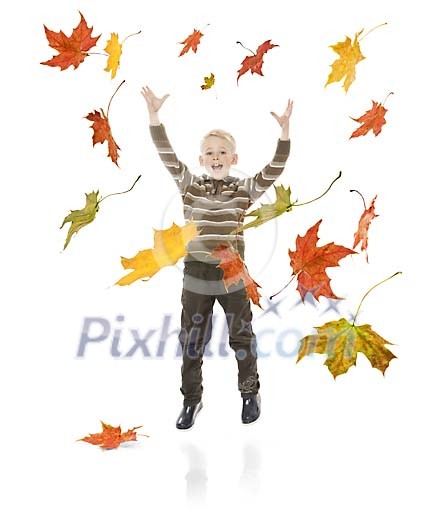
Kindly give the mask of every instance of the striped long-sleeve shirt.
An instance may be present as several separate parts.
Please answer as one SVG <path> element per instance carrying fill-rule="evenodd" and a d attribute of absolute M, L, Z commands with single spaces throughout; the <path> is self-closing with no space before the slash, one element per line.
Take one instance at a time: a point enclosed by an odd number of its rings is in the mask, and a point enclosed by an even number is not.
<path fill-rule="evenodd" d="M 197 223 L 200 234 L 187 245 L 187 254 L 184 261 L 198 260 L 209 263 L 215 263 L 216 259 L 205 255 L 220 244 L 230 242 L 236 247 L 244 260 L 244 241 L 243 232 L 237 233 L 237 239 L 233 231 L 241 226 L 247 209 L 268 189 L 283 172 L 290 149 L 290 140 L 284 141 L 278 140 L 276 151 L 271 162 L 253 177 L 239 178 L 228 176 L 221 180 L 214 179 L 207 175 L 195 175 L 191 173 L 186 165 L 178 159 L 168 139 L 164 126 L 162 124 L 158 126 L 150 126 L 150 133 L 162 161 L 174 179 L 177 185 L 183 200 L 185 220 L 192 220 Z"/>

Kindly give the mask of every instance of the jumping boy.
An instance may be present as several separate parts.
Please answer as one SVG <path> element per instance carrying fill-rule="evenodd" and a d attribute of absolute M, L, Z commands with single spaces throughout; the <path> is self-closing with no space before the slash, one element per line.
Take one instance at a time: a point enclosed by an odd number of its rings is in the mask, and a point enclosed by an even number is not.
<path fill-rule="evenodd" d="M 196 416 L 202 407 L 202 366 L 204 350 L 211 337 L 213 304 L 217 298 L 225 313 L 228 325 L 230 346 L 235 352 L 238 368 L 238 386 L 243 402 L 241 418 L 243 423 L 248 424 L 258 419 L 261 409 L 259 376 L 257 370 L 256 338 L 251 327 L 252 315 L 249 300 L 242 282 L 237 286 L 230 286 L 227 292 L 223 283 L 223 271 L 217 266 L 221 261 L 210 256 L 210 252 L 220 244 L 234 244 L 244 261 L 244 243 L 243 232 L 232 233 L 241 226 L 246 211 L 275 181 L 283 171 L 290 150 L 289 125 L 293 104 L 290 99 L 285 111 L 281 116 L 271 113 L 281 127 L 281 135 L 272 161 L 253 177 L 240 179 L 230 175 L 230 167 L 238 162 L 235 139 L 228 132 L 218 129 L 210 131 L 202 138 L 199 162 L 206 170 L 208 175 L 193 175 L 185 164 L 178 159 L 171 146 L 164 128 L 159 119 L 158 112 L 169 95 L 158 98 L 147 85 L 141 92 L 146 101 L 149 113 L 151 136 L 162 161 L 175 180 L 183 200 L 185 219 L 196 222 L 200 231 L 199 235 L 188 244 L 184 265 L 184 273 L 180 340 L 183 355 L 181 391 L 184 397 L 182 410 L 176 422 L 177 429 L 189 429 L 194 423 Z"/>

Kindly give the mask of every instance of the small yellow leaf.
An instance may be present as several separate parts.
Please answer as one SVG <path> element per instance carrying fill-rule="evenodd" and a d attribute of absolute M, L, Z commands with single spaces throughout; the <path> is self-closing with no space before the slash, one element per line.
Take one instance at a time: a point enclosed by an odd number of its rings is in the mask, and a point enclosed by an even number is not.
<path fill-rule="evenodd" d="M 117 33 L 111 33 L 111 37 L 107 42 L 107 46 L 103 49 L 109 54 L 106 67 L 104 70 L 108 72 L 111 70 L 111 79 L 113 79 L 116 75 L 118 67 L 119 67 L 120 57 L 122 53 L 122 46 L 119 42 Z"/>
<path fill-rule="evenodd" d="M 211 73 L 209 77 L 205 76 L 204 79 L 204 84 L 200 86 L 202 90 L 210 89 L 214 85 L 215 81 L 215 77 L 213 73 Z"/>
<path fill-rule="evenodd" d="M 338 42 L 337 44 L 330 46 L 340 57 L 333 62 L 331 71 L 326 82 L 325 87 L 332 82 L 339 82 L 345 77 L 343 87 L 346 93 L 356 77 L 356 72 L 355 68 L 358 62 L 365 59 L 361 52 L 358 37 L 363 32 L 363 28 L 360 32 L 356 33 L 353 42 L 347 36 L 344 42 Z"/>
<path fill-rule="evenodd" d="M 182 257 L 186 255 L 186 245 L 199 234 L 195 222 L 190 221 L 187 225 L 180 227 L 174 223 L 171 227 L 165 230 L 155 230 L 154 235 L 154 248 L 140 251 L 134 257 L 130 258 L 121 257 L 121 262 L 124 269 L 134 270 L 115 283 L 122 286 L 130 284 L 139 279 L 148 280 L 163 267 L 173 265 Z"/>

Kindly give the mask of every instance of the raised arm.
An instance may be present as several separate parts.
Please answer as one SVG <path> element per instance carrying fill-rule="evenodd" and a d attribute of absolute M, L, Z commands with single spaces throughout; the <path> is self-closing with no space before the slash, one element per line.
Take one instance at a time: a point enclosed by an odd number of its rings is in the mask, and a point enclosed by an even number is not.
<path fill-rule="evenodd" d="M 181 192 L 182 192 L 187 180 L 190 175 L 186 165 L 179 161 L 168 139 L 165 128 L 160 121 L 158 112 L 170 94 L 167 94 L 159 99 L 147 85 L 141 89 L 141 93 L 146 101 L 149 115 L 150 133 L 159 155 L 163 163 L 173 177 Z"/>
<path fill-rule="evenodd" d="M 290 147 L 289 124 L 293 106 L 293 102 L 290 98 L 284 113 L 280 116 L 273 112 L 270 113 L 277 121 L 281 128 L 281 134 L 277 144 L 276 151 L 271 162 L 252 178 L 248 180 L 248 192 L 252 202 L 256 201 L 276 180 L 282 173 L 289 155 Z"/>

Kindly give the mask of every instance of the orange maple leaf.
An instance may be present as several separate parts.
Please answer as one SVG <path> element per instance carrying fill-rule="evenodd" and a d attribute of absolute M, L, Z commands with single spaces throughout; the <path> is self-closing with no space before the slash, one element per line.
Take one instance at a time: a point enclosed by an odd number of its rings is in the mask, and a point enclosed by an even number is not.
<path fill-rule="evenodd" d="M 341 299 L 334 294 L 330 286 L 330 280 L 326 272 L 326 267 L 333 267 L 338 265 L 340 259 L 350 254 L 355 254 L 356 252 L 343 246 L 337 245 L 332 242 L 320 247 L 315 246 L 319 240 L 317 233 L 322 220 L 320 220 L 307 231 L 304 237 L 297 236 L 296 243 L 296 251 L 288 250 L 294 275 L 297 275 L 298 284 L 297 288 L 303 301 L 307 292 L 310 292 L 317 300 L 321 296 L 337 299 Z"/>
<path fill-rule="evenodd" d="M 185 45 L 179 55 L 179 57 L 183 55 L 192 49 L 192 51 L 196 53 L 197 52 L 197 48 L 200 42 L 201 37 L 205 35 L 198 30 L 194 29 L 193 33 L 192 33 L 183 41 L 179 43 Z"/>
<path fill-rule="evenodd" d="M 49 29 L 44 25 L 45 33 L 50 46 L 60 53 L 50 59 L 40 64 L 54 67 L 58 66 L 62 71 L 73 65 L 75 69 L 83 62 L 88 55 L 87 51 L 95 46 L 101 35 L 92 38 L 91 34 L 94 27 L 89 28 L 83 16 L 80 11 L 81 20 L 77 27 L 73 29 L 71 36 L 67 37 L 62 31 L 56 32 Z"/>
<path fill-rule="evenodd" d="M 212 257 L 220 259 L 221 263 L 217 266 L 222 269 L 224 274 L 223 279 L 226 290 L 233 284 L 238 284 L 242 280 L 246 290 L 247 297 L 252 300 L 252 302 L 261 308 L 259 302 L 261 297 L 258 291 L 258 287 L 260 287 L 250 276 L 242 258 L 236 249 L 231 245 L 220 244 L 212 250 L 211 255 Z"/>
<path fill-rule="evenodd" d="M 99 433 L 91 434 L 82 438 L 78 439 L 78 441 L 84 441 L 94 445 L 98 445 L 104 449 L 109 449 L 118 448 L 121 443 L 132 441 L 137 441 L 136 436 L 136 430 L 143 426 L 134 427 L 122 433 L 120 426 L 116 427 L 112 426 L 101 421 L 103 431 Z"/>
<path fill-rule="evenodd" d="M 375 213 L 375 202 L 377 194 L 372 200 L 369 208 L 364 210 L 359 220 L 358 228 L 354 236 L 354 240 L 353 249 L 361 242 L 361 250 L 366 252 L 366 260 L 368 263 L 367 245 L 368 247 L 368 230 L 371 222 L 374 218 L 380 216 Z"/>
<path fill-rule="evenodd" d="M 386 122 L 384 116 L 387 110 L 382 104 L 372 101 L 372 108 L 364 113 L 363 115 L 358 118 L 351 118 L 355 121 L 363 124 L 358 128 L 351 134 L 350 138 L 358 137 L 364 135 L 371 130 L 372 130 L 376 137 L 381 131 L 383 126 Z"/>
<path fill-rule="evenodd" d="M 85 118 L 93 122 L 91 127 L 93 130 L 93 146 L 98 143 L 108 142 L 108 155 L 114 163 L 118 166 L 118 160 L 119 156 L 118 152 L 120 148 L 116 143 L 113 138 L 108 118 L 102 108 L 100 112 L 96 110 L 92 113 L 89 113 Z"/>
<path fill-rule="evenodd" d="M 115 283 L 118 285 L 128 285 L 139 279 L 148 280 L 154 275 L 163 267 L 173 265 L 182 257 L 186 255 L 186 245 L 199 234 L 195 222 L 190 221 L 185 226 L 180 227 L 174 223 L 170 228 L 163 230 L 154 230 L 154 248 L 140 251 L 132 258 L 121 257 L 121 262 L 124 269 L 134 270 Z"/>
<path fill-rule="evenodd" d="M 278 45 L 270 44 L 271 40 L 267 40 L 257 48 L 256 53 L 251 56 L 247 56 L 242 62 L 242 67 L 238 71 L 237 84 L 240 77 L 248 71 L 252 74 L 256 73 L 257 74 L 263 76 L 262 70 L 264 54 L 271 49 L 275 47 L 279 47 Z"/>

